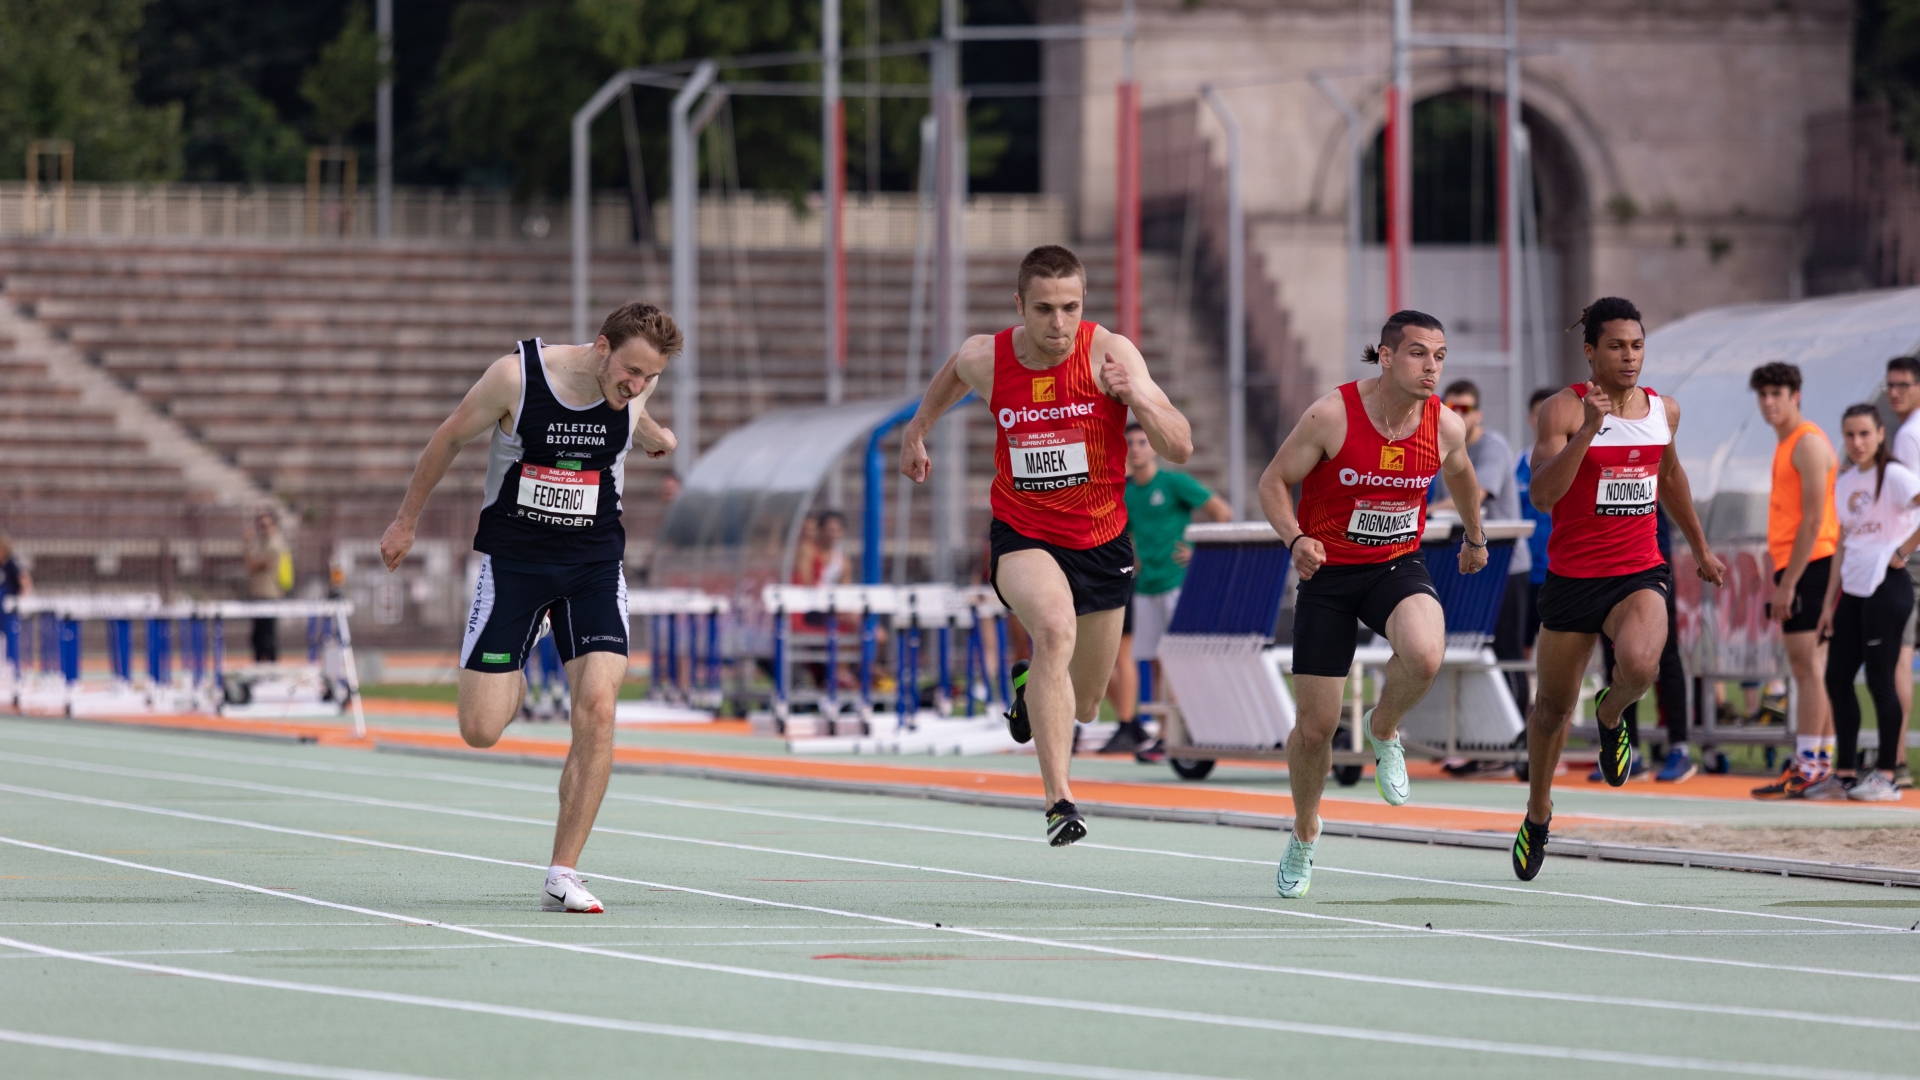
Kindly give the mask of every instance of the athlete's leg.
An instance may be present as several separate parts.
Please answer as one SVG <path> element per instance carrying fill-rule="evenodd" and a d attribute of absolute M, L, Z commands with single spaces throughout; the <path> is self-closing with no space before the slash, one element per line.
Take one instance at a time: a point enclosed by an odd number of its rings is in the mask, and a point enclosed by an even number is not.
<path fill-rule="evenodd" d="M 1394 653 L 1387 664 L 1378 702 L 1372 711 L 1370 728 L 1375 738 L 1383 741 L 1397 737 L 1400 721 L 1429 691 L 1437 675 L 1443 658 L 1445 642 L 1445 617 L 1441 605 L 1432 595 L 1422 592 L 1406 596 L 1394 609 L 1386 624 L 1386 635 Z"/>
<path fill-rule="evenodd" d="M 560 812 L 556 829 L 552 865 L 574 867 L 585 844 L 608 785 L 612 758 L 615 702 L 629 662 L 625 653 L 598 651 L 581 654 L 565 664 L 572 698 L 571 742 L 559 785 Z"/>
<path fill-rule="evenodd" d="M 1819 641 L 1816 630 L 1783 634 L 1791 672 L 1798 692 L 1795 713 L 1795 732 L 1797 736 L 1830 736 L 1834 732 L 1831 707 L 1823 688 L 1827 646 Z"/>
<path fill-rule="evenodd" d="M 1602 625 L 1602 631 L 1613 643 L 1614 664 L 1607 693 L 1595 710 L 1600 726 L 1611 729 L 1620 725 L 1623 711 L 1643 696 L 1658 676 L 1661 655 L 1665 648 L 1668 625 L 1665 594 L 1655 589 L 1638 589 L 1614 605 Z"/>
<path fill-rule="evenodd" d="M 1129 639 L 1121 633 L 1125 613 L 1122 607 L 1076 617 L 1075 649 L 1068 665 L 1075 696 L 1075 722 L 1090 722 L 1098 717 L 1100 703 L 1116 671 L 1116 665 L 1124 659 L 1128 668 L 1133 668 L 1130 650 L 1122 650 L 1122 642 Z M 1137 668 L 1132 673 L 1132 693 L 1137 698 Z M 1135 699 L 1122 719 L 1130 719 L 1138 703 Z"/>
<path fill-rule="evenodd" d="M 999 556 L 994 585 L 1028 632 L 1032 650 L 1025 699 L 1048 806 L 1071 798 L 1069 778 L 1077 693 L 1070 668 L 1075 654 L 1079 620 L 1075 613 L 1072 591 L 1064 572 L 1047 551 L 1027 548 Z M 1108 652 L 1093 693 L 1095 702 L 1112 665 L 1112 652 Z"/>
<path fill-rule="evenodd" d="M 491 747 L 498 741 L 507 725 L 519 714 L 528 686 L 523 671 L 485 672 L 463 669 L 458 672 L 457 689 L 457 713 L 460 735 L 468 745 L 479 748 Z"/>
<path fill-rule="evenodd" d="M 1117 719 L 1124 724 L 1135 719 L 1138 711 L 1139 675 L 1133 654 L 1133 634 L 1124 634 L 1119 638 L 1115 662 L 1111 668 L 1105 688 L 1105 697 L 1113 703 Z"/>
<path fill-rule="evenodd" d="M 1296 710 L 1295 726 L 1287 741 L 1288 773 L 1294 812 L 1293 835 L 1302 842 L 1316 842 L 1320 829 L 1319 807 L 1331 761 L 1331 745 L 1338 725 L 1347 677 L 1296 674 L 1293 679 Z"/>
<path fill-rule="evenodd" d="M 1544 825 L 1550 818 L 1552 781 L 1579 698 L 1580 684 L 1598 635 L 1550 630 L 1542 627 L 1535 646 L 1536 684 L 1534 704 L 1528 718 L 1529 784 L 1528 819 Z"/>

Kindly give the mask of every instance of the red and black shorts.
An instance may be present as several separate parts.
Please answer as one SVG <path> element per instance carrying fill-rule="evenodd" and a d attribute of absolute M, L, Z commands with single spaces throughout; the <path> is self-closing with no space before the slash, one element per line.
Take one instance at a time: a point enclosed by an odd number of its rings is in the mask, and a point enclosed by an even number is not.
<path fill-rule="evenodd" d="M 1066 577 L 1072 592 L 1076 616 L 1130 606 L 1134 590 L 1136 561 L 1130 534 L 1124 531 L 1112 540 L 1092 548 L 1082 550 L 1063 547 L 1019 533 L 1011 526 L 996 518 L 990 526 L 991 580 L 1004 605 L 1006 598 L 999 591 L 997 579 L 999 562 L 1005 555 L 1022 550 L 1043 550 L 1052 557 Z"/>

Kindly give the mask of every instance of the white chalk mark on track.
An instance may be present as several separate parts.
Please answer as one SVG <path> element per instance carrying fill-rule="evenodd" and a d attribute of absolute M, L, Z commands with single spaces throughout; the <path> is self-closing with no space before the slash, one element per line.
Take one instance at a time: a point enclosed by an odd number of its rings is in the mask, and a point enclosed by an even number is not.
<path fill-rule="evenodd" d="M 195 1051 L 0 1029 L 0 1042 L 110 1056 L 231 1069 L 250 1072 L 330 1080 L 429 1080 L 418 1075 L 351 1068 L 327 1066 L 231 1054 Z"/>

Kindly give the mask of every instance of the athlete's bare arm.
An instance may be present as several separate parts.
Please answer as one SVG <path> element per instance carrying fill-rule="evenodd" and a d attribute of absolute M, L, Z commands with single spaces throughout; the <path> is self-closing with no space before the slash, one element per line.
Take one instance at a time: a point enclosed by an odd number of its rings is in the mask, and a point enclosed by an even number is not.
<path fill-rule="evenodd" d="M 1614 403 L 1590 381 L 1587 395 L 1583 398 L 1566 388 L 1542 404 L 1537 426 L 1537 442 L 1532 454 L 1533 470 L 1529 495 L 1534 507 L 1547 513 L 1570 488 L 1584 456 L 1605 420 L 1614 410 Z"/>
<path fill-rule="evenodd" d="M 1347 428 L 1344 399 L 1337 389 L 1316 401 L 1289 434 L 1259 480 L 1261 508 L 1282 542 L 1287 543 L 1300 579 L 1309 580 L 1325 561 L 1324 547 L 1316 538 L 1302 537 L 1291 489 L 1305 479 L 1316 465 L 1337 455 L 1344 441 Z"/>
<path fill-rule="evenodd" d="M 1096 380 L 1109 395 L 1129 406 L 1157 454 L 1175 464 L 1185 464 L 1193 452 L 1190 424 L 1153 380 L 1137 347 L 1125 337 L 1102 328 L 1094 334 L 1090 349 L 1092 357 L 1096 358 Z"/>
<path fill-rule="evenodd" d="M 1478 573 L 1487 564 L 1486 534 L 1481 519 L 1481 493 L 1471 460 L 1467 453 L 1465 420 L 1448 408 L 1439 411 L 1438 448 L 1442 458 L 1441 476 L 1461 518 L 1466 539 L 1478 538 L 1477 544 L 1462 543 L 1458 556 L 1459 570 L 1464 574 Z"/>
<path fill-rule="evenodd" d="M 939 418 L 962 400 L 971 388 L 987 401 L 991 399 L 994 364 L 994 340 L 992 335 L 977 335 L 969 338 L 935 375 L 915 415 L 904 428 L 899 471 L 918 483 L 924 483 L 930 474 L 931 462 L 925 446 L 925 438 Z"/>
<path fill-rule="evenodd" d="M 1788 564 L 1776 585 L 1770 613 L 1773 621 L 1782 623 L 1792 616 L 1790 609 L 1795 590 L 1805 570 L 1824 520 L 1825 505 L 1828 489 L 1825 482 L 1829 471 L 1834 466 L 1834 454 L 1824 439 L 1802 437 L 1797 442 L 1791 456 L 1792 463 L 1801 481 L 1800 516 Z"/>
<path fill-rule="evenodd" d="M 633 439 L 650 458 L 662 458 L 677 448 L 677 438 L 670 429 L 663 427 L 645 411 L 646 405 L 658 383 L 657 378 L 649 383 L 640 396 L 632 401 L 628 407 L 633 411 L 631 432 Z"/>
<path fill-rule="evenodd" d="M 1669 444 L 1667 452 L 1662 455 L 1658 483 L 1659 501 L 1673 522 L 1681 531 L 1694 555 L 1699 577 L 1717 586 L 1722 583 L 1725 571 L 1724 563 L 1711 551 L 1696 512 L 1689 481 L 1673 445 Z M 1663 395 L 1660 399 L 1665 405 L 1670 432 L 1676 432 L 1680 423 L 1681 410 L 1678 400 Z M 1824 499 L 1813 512 L 1817 521 L 1824 508 Z"/>
<path fill-rule="evenodd" d="M 395 570 L 411 548 L 420 514 L 429 496 L 464 445 L 508 419 L 519 400 L 521 389 L 521 358 L 517 352 L 494 361 L 467 394 L 457 409 L 440 425 L 421 454 L 394 522 L 387 528 L 381 542 L 382 559 L 389 571 Z"/>

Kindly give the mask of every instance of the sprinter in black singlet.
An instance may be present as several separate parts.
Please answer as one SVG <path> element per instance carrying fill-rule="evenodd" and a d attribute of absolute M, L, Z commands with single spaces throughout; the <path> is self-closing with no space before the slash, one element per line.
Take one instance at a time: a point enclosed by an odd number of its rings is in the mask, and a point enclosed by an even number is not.
<path fill-rule="evenodd" d="M 560 784 L 560 813 L 541 905 L 548 911 L 603 912 L 574 869 L 596 816 L 610 776 L 615 700 L 628 663 L 627 595 L 622 561 L 625 545 L 621 501 L 625 456 L 636 443 L 651 457 L 662 457 L 676 447 L 675 436 L 646 415 L 644 407 L 667 363 L 681 348 L 682 336 L 670 315 L 651 305 L 631 301 L 609 315 L 592 345 L 550 346 L 532 338 L 493 363 L 436 433 L 421 456 L 400 511 L 382 539 L 382 556 L 390 572 L 407 556 L 424 503 L 464 444 L 491 430 L 489 465 L 475 549 L 483 558 L 462 645 L 457 711 L 462 738 L 473 747 L 491 747 L 520 710 L 526 687 L 523 669 L 544 619 L 549 620 L 572 692 L 572 740 Z"/>

